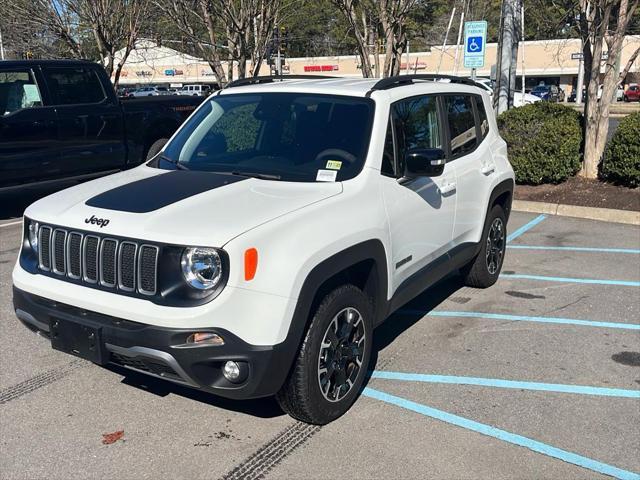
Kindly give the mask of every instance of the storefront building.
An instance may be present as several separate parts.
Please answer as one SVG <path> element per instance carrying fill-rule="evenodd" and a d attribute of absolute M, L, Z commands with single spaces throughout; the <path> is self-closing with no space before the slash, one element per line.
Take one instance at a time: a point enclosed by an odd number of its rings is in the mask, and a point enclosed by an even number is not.
<path fill-rule="evenodd" d="M 178 87 L 187 84 L 216 84 L 216 80 L 207 62 L 149 41 L 142 41 L 130 55 L 123 69 L 120 84 L 126 86 L 151 84 Z M 526 89 L 539 84 L 558 85 L 568 96 L 576 86 L 580 63 L 581 42 L 577 39 L 554 40 L 521 42 L 518 53 L 517 72 L 518 89 L 524 72 Z M 456 46 L 439 47 L 433 46 L 429 52 L 416 52 L 404 56 L 402 62 L 402 73 L 420 73 L 471 76 L 471 71 L 463 67 L 463 50 L 461 45 L 456 55 Z M 311 74 L 356 77 L 362 76 L 357 55 L 297 58 L 286 58 L 283 70 L 284 74 Z M 497 53 L 497 43 L 487 43 L 486 48 L 485 66 L 477 71 L 478 77 L 490 77 Z M 621 72 L 636 48 L 640 47 L 640 36 L 626 36 L 619 65 Z M 640 58 L 631 67 L 624 84 L 640 83 Z M 260 75 L 269 75 L 272 69 L 265 62 L 260 69 Z M 603 72 L 607 56 L 605 52 L 602 60 Z M 228 72 L 228 64 L 223 66 Z M 381 56 L 380 64 L 385 60 Z"/>

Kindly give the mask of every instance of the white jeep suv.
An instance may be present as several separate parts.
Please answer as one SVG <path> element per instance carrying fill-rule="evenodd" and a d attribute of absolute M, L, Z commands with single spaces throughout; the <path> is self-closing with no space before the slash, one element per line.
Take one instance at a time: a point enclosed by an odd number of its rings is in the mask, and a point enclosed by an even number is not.
<path fill-rule="evenodd" d="M 460 271 L 470 286 L 487 287 L 496 282 L 503 262 L 514 177 L 486 92 L 469 80 L 454 77 L 442 82 L 424 74 L 383 79 L 259 78 L 240 80 L 205 100 L 154 159 L 140 167 L 66 189 L 34 203 L 25 211 L 23 244 L 13 274 L 15 312 L 24 325 L 48 335 L 54 348 L 101 364 L 114 364 L 226 397 L 240 399 L 275 395 L 284 410 L 299 420 L 323 425 L 340 416 L 352 405 L 363 385 L 371 357 L 373 329 L 397 309 L 450 272 Z"/>

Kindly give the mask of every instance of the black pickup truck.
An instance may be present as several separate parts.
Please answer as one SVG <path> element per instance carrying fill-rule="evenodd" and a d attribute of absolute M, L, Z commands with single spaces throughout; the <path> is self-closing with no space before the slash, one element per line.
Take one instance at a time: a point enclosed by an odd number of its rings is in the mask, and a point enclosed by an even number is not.
<path fill-rule="evenodd" d="M 120 102 L 102 65 L 86 61 L 48 60 L 47 61 L 0 61 L 0 192 L 12 191 L 29 185 L 50 183 L 68 179 L 79 180 L 107 174 L 136 166 L 157 152 L 184 120 L 201 102 L 203 98 L 180 96 L 148 97 Z"/>

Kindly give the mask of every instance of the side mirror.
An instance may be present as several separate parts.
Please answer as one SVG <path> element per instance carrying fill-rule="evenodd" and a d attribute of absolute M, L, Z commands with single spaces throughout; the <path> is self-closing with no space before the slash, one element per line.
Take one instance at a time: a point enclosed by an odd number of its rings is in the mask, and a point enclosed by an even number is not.
<path fill-rule="evenodd" d="M 414 149 L 409 151 L 405 157 L 405 177 L 411 178 L 423 176 L 431 177 L 435 177 L 442 174 L 446 163 L 445 154 L 444 150 L 437 148 L 429 149 Z"/>

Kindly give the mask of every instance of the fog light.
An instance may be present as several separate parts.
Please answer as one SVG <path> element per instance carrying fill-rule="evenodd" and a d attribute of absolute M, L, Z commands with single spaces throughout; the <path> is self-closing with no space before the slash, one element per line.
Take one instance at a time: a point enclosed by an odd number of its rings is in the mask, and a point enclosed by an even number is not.
<path fill-rule="evenodd" d="M 190 335 L 187 339 L 187 344 L 198 344 L 215 345 L 219 346 L 224 345 L 224 340 L 218 335 L 214 333 L 208 332 L 198 332 Z"/>
<path fill-rule="evenodd" d="M 224 364 L 223 373 L 226 379 L 232 382 L 237 382 L 240 377 L 241 372 L 240 367 L 236 362 L 232 361 L 228 361 Z"/>

